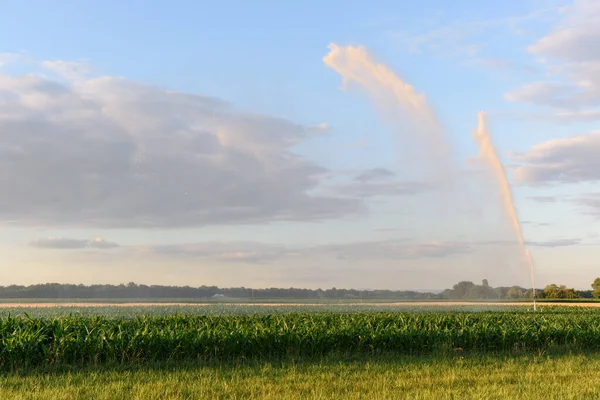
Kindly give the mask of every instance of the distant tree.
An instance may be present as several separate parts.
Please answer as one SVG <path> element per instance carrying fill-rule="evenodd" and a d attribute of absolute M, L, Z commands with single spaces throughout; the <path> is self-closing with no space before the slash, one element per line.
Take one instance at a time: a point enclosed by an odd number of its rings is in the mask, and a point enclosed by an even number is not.
<path fill-rule="evenodd" d="M 473 290 L 476 286 L 473 282 L 467 281 L 461 281 L 453 286 L 451 298 L 461 299 L 459 298 L 467 298 L 474 295 Z"/>
<path fill-rule="evenodd" d="M 593 297 L 596 298 L 600 298 L 600 277 L 599 277 L 595 279 L 591 286 L 593 290 L 592 293 Z"/>
<path fill-rule="evenodd" d="M 502 299 L 507 298 L 507 294 L 509 289 L 508 287 L 498 287 L 494 288 L 494 290 L 495 293 L 497 298 Z"/>
<path fill-rule="evenodd" d="M 579 298 L 579 296 L 576 291 L 572 288 L 568 288 L 564 285 L 560 285 L 558 289 L 558 298 L 563 299 L 574 299 Z"/>
<path fill-rule="evenodd" d="M 482 284 L 484 285 L 478 285 L 474 286 L 471 290 L 472 296 L 469 297 L 480 299 L 492 299 L 497 298 L 496 294 L 493 288 L 492 288 L 488 285 Z M 485 284 L 485 279 L 484 282 Z"/>
<path fill-rule="evenodd" d="M 538 299 L 543 298 L 545 297 L 544 292 L 545 291 L 541 290 L 535 289 L 535 297 Z M 533 293 L 532 289 L 527 289 L 529 290 L 526 290 L 523 296 L 523 297 L 528 298 L 532 298 L 532 293 Z"/>
<path fill-rule="evenodd" d="M 555 284 L 549 284 L 551 285 L 547 285 L 544 289 L 544 297 L 554 299 L 559 298 L 559 287 Z"/>
<path fill-rule="evenodd" d="M 514 286 L 510 288 L 507 293 L 507 297 L 511 299 L 515 299 L 519 298 L 523 296 L 523 294 L 519 289 L 518 287 L 514 287 Z"/>
<path fill-rule="evenodd" d="M 571 288 L 567 289 L 565 297 L 567 299 L 577 299 L 581 297 L 578 293 L 574 288 Z"/>
<path fill-rule="evenodd" d="M 555 284 L 550 284 L 545 287 L 544 292 L 544 297 L 552 299 L 575 299 L 580 297 L 576 290 L 572 288 L 567 288 L 566 285 L 561 285 L 559 286 Z"/>
<path fill-rule="evenodd" d="M 487 279 L 483 279 L 482 282 L 482 286 L 487 287 L 489 287 L 489 284 Z"/>

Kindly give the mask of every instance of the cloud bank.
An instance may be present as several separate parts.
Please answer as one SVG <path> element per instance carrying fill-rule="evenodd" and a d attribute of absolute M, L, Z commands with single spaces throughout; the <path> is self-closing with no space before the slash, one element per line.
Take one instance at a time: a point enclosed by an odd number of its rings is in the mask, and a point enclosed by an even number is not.
<path fill-rule="evenodd" d="M 175 92 L 122 78 L 109 76 L 86 78 L 89 68 L 84 65 L 61 61 L 49 61 L 42 64 L 66 79 L 56 80 L 34 75 L 12 76 L 0 74 L 0 191 L 9 195 L 0 196 L 0 222 L 17 225 L 74 226 L 109 228 L 168 228 L 195 227 L 212 224 L 262 223 L 281 220 L 321 220 L 364 211 L 362 203 L 356 199 L 334 194 L 326 196 L 314 194 L 328 170 L 293 152 L 295 145 L 323 134 L 324 126 L 303 126 L 281 118 L 240 112 L 222 100 L 200 95 Z"/>
<path fill-rule="evenodd" d="M 512 158 L 516 161 L 525 164 L 515 168 L 515 178 L 522 183 L 534 184 L 547 183 L 574 183 L 596 181 L 600 180 L 600 130 L 586 134 L 577 136 L 571 138 L 550 140 L 534 146 L 526 153 L 514 154 Z"/>

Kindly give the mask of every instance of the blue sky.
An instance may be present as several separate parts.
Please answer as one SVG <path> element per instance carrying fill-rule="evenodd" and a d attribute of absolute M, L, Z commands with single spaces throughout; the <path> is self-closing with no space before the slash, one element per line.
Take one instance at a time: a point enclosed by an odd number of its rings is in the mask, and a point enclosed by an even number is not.
<path fill-rule="evenodd" d="M 486 111 L 490 133 L 510 177 L 520 220 L 536 261 L 538 286 L 558 282 L 585 289 L 595 277 L 593 260 L 600 255 L 596 233 L 600 214 L 598 140 L 600 55 L 589 45 L 600 36 L 600 7 L 593 1 L 510 1 L 493 4 L 471 1 L 372 2 L 329 1 L 324 4 L 265 1 L 90 2 L 64 1 L 57 4 L 26 0 L 5 2 L 0 19 L 0 164 L 4 199 L 0 203 L 0 276 L 8 283 L 61 282 L 125 282 L 262 286 L 444 288 L 460 280 L 489 279 L 491 284 L 528 284 L 529 272 L 522 263 L 497 195 L 497 184 L 482 166 L 467 161 L 479 151 L 470 133 L 477 127 L 477 112 Z M 389 115 L 358 86 L 341 91 L 342 77 L 324 63 L 330 43 L 366 49 L 372 62 L 384 65 L 426 98 L 452 147 L 454 163 L 445 167 L 456 171 L 450 193 L 429 181 L 415 182 L 435 161 L 417 151 L 419 124 L 405 124 L 412 116 L 400 107 Z"/>

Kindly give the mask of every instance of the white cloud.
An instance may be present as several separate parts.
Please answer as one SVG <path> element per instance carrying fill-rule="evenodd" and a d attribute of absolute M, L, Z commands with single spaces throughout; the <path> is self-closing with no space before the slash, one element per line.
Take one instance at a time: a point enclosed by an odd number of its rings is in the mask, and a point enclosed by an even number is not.
<path fill-rule="evenodd" d="M 111 227 L 187 227 L 214 224 L 259 223 L 280 220 L 314 220 L 339 217 L 364 210 L 359 200 L 332 196 L 309 195 L 318 187 L 326 169 L 294 153 L 292 147 L 326 131 L 326 125 L 307 127 L 279 118 L 238 112 L 225 102 L 211 97 L 169 91 L 122 78 L 107 77 L 78 79 L 66 84 L 31 75 L 14 77 L 0 74 L 0 191 L 0 219 L 19 225 Z M 53 63 L 52 67 L 69 69 L 73 65 Z"/>
<path fill-rule="evenodd" d="M 51 238 L 38 239 L 30 242 L 30 246 L 35 247 L 49 249 L 84 249 L 88 248 L 99 249 L 109 249 L 119 247 L 119 245 L 101 238 L 95 238 L 91 240 L 83 240 L 66 238 L 56 237 L 49 237 Z"/>
<path fill-rule="evenodd" d="M 557 25 L 553 31 L 528 47 L 528 51 L 538 57 L 547 70 L 547 75 L 551 75 L 552 79 L 527 84 L 521 88 L 507 94 L 506 99 L 513 101 L 521 101 L 554 107 L 562 110 L 561 115 L 563 120 L 570 115 L 563 110 L 569 110 L 578 121 L 582 115 L 592 116 L 598 113 L 597 105 L 600 100 L 600 46 L 596 45 L 600 42 L 600 2 L 593 0 L 580 0 L 565 8 L 562 20 Z"/>
<path fill-rule="evenodd" d="M 570 183 L 600 180 L 600 130 L 587 134 L 565 139 L 559 139 L 547 141 L 534 146 L 526 153 L 513 155 L 513 159 L 524 164 L 515 168 L 515 176 L 518 181 L 529 184 L 560 182 Z"/>

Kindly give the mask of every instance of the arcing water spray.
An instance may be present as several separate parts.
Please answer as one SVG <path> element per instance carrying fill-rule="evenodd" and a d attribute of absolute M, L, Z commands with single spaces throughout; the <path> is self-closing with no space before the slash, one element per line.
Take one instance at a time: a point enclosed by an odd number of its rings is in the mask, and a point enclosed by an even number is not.
<path fill-rule="evenodd" d="M 530 253 L 525 244 L 520 223 L 518 218 L 511 191 L 510 185 L 507 178 L 505 170 L 497 154 L 486 128 L 485 121 L 485 114 L 481 111 L 478 115 L 479 122 L 477 131 L 473 132 L 473 136 L 478 143 L 480 151 L 478 157 L 489 165 L 492 172 L 499 186 L 500 192 L 505 210 L 510 220 L 517 237 L 521 252 L 525 259 L 525 261 L 530 269 L 532 285 L 533 306 L 535 312 L 536 308 L 534 271 L 533 260 Z"/>

